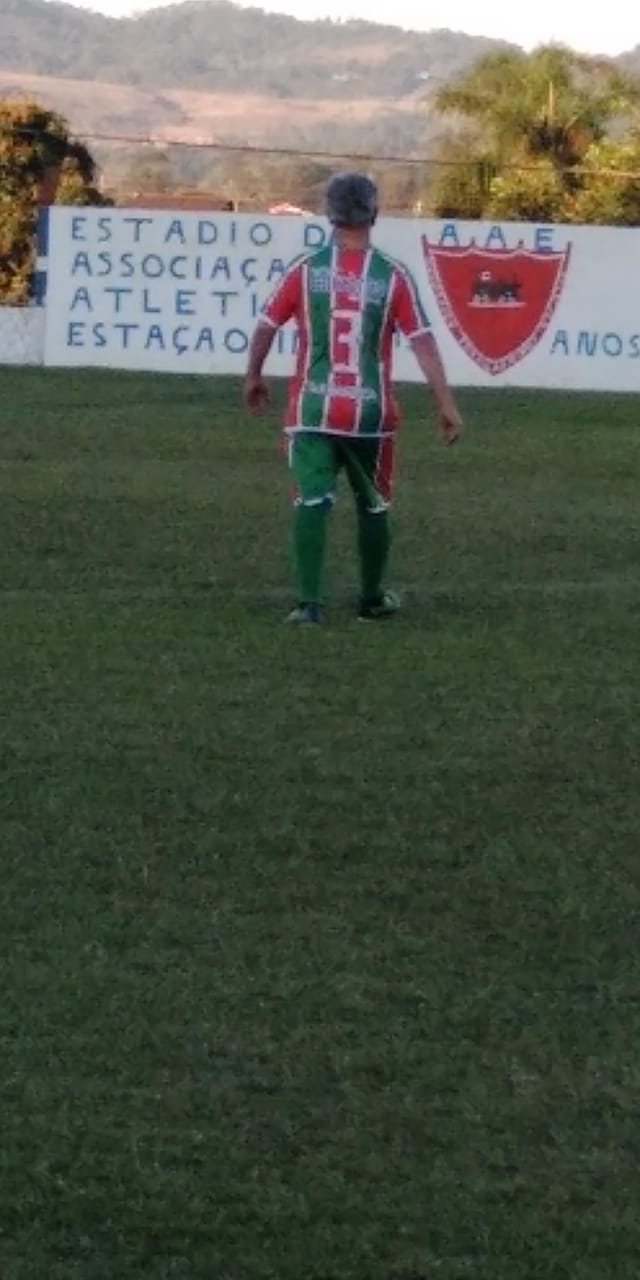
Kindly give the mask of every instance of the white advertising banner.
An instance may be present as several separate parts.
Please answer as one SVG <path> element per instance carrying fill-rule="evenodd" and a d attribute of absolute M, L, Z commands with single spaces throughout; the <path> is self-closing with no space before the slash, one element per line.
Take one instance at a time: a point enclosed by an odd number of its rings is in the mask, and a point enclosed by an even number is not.
<path fill-rule="evenodd" d="M 50 211 L 48 233 L 43 239 L 41 265 L 46 275 L 45 364 L 55 366 L 86 366 L 213 375 L 243 373 L 250 338 L 263 303 L 293 260 L 324 245 L 331 231 L 324 221 L 296 216 L 267 216 L 57 207 Z M 639 391 L 640 379 L 640 230 L 504 223 L 498 224 L 396 218 L 379 220 L 374 242 L 411 269 L 441 346 L 451 382 L 460 385 Z M 279 334 L 266 370 L 281 375 L 291 371 L 296 341 L 295 329 L 290 325 Z M 394 372 L 400 381 L 420 378 L 409 348 L 399 339 Z"/>

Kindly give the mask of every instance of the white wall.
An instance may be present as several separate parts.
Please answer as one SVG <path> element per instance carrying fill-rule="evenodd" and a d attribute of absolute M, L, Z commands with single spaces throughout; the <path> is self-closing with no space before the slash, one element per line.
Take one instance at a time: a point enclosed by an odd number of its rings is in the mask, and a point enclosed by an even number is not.
<path fill-rule="evenodd" d="M 259 308 L 291 259 L 322 244 L 329 232 L 325 222 L 297 217 L 54 208 L 51 212 L 48 251 L 40 265 L 47 273 L 45 364 L 104 367 L 211 374 L 239 374 L 245 369 L 246 350 Z M 451 381 L 460 385 L 640 391 L 640 229 L 620 229 L 452 222 L 412 219 L 382 219 L 376 229 L 375 242 L 411 268 L 442 348 Z M 281 375 L 291 369 L 294 334 L 289 329 L 280 335 L 268 368 Z M 399 343 L 395 365 L 396 376 L 410 381 L 419 377 L 411 353 Z"/>
<path fill-rule="evenodd" d="M 44 308 L 34 307 L 11 308 L 0 306 L 0 365 L 38 365 L 44 362 L 45 316 Z"/>

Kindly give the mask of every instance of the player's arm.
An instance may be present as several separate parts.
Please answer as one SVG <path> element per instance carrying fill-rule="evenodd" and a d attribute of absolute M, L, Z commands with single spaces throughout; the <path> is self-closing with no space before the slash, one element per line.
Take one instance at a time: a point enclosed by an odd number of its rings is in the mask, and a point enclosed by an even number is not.
<path fill-rule="evenodd" d="M 423 332 L 410 337 L 410 345 L 419 366 L 431 390 L 434 399 L 439 429 L 443 440 L 448 444 L 455 443 L 462 431 L 462 420 L 447 380 L 443 363 L 436 340 L 432 332 Z"/>
<path fill-rule="evenodd" d="M 272 347 L 277 331 L 299 312 L 301 293 L 301 266 L 296 266 L 288 271 L 267 302 L 260 317 L 252 338 L 249 349 L 247 370 L 244 382 L 244 404 L 251 413 L 261 413 L 269 403 L 269 390 L 263 375 L 263 368 Z"/>
<path fill-rule="evenodd" d="M 269 402 L 269 393 L 267 384 L 262 375 L 263 366 L 270 352 L 277 330 L 275 326 L 261 319 L 258 323 L 250 343 L 247 370 L 244 382 L 244 401 L 247 409 L 252 413 L 259 413 L 263 411 Z"/>
<path fill-rule="evenodd" d="M 409 341 L 412 351 L 433 395 L 439 431 L 446 444 L 453 444 L 462 432 L 462 420 L 447 380 L 443 362 L 436 340 L 424 311 L 415 285 L 408 272 L 400 271 L 396 279 L 393 301 L 393 314 L 396 325 Z"/>

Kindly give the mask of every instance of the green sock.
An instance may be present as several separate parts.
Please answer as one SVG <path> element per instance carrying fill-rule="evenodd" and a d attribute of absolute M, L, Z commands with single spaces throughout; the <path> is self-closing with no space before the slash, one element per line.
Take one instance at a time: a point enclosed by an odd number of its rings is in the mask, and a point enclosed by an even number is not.
<path fill-rule="evenodd" d="M 363 506 L 358 506 L 358 541 L 361 570 L 362 599 L 371 602 L 381 594 L 383 577 L 389 552 L 391 540 L 389 519 L 387 511 L 371 513 Z"/>
<path fill-rule="evenodd" d="M 330 508 L 326 502 L 312 505 L 300 505 L 296 508 L 294 523 L 294 552 L 299 593 L 299 599 L 307 603 L 318 603 L 320 599 L 320 590 L 325 548 L 327 520 Z"/>

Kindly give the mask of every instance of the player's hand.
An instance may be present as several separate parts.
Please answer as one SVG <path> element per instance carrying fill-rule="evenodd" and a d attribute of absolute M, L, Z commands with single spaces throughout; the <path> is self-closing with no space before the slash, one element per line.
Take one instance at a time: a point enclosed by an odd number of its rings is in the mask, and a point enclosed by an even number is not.
<path fill-rule="evenodd" d="M 437 410 L 437 418 L 438 428 L 441 438 L 446 445 L 449 446 L 455 443 L 461 435 L 463 430 L 463 424 L 462 419 L 454 403 L 439 404 Z"/>
<path fill-rule="evenodd" d="M 269 392 L 267 384 L 262 376 L 246 376 L 244 384 L 243 397 L 246 408 L 252 414 L 259 414 L 265 411 L 269 403 Z"/>

